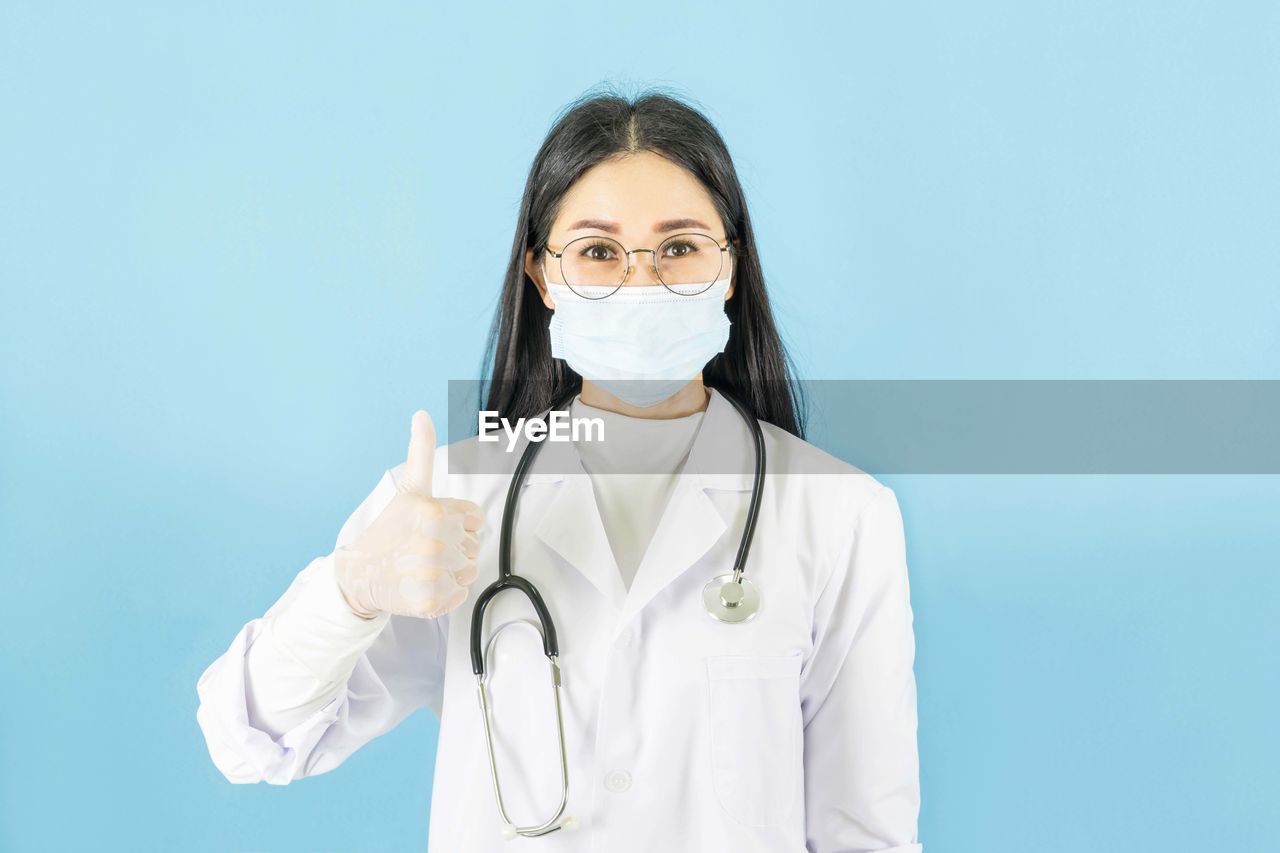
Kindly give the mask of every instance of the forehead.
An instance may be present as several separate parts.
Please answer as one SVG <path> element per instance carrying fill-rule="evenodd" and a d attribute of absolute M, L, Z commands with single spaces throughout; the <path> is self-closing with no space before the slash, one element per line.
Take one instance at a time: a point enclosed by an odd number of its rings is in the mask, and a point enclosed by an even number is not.
<path fill-rule="evenodd" d="M 598 219 L 619 223 L 623 235 L 649 234 L 660 221 L 686 217 L 702 220 L 716 233 L 723 230 L 717 210 L 708 191 L 697 178 L 684 168 L 657 154 L 645 151 L 603 161 L 585 172 L 570 188 L 563 198 L 552 231 L 563 231 L 581 219 Z"/>

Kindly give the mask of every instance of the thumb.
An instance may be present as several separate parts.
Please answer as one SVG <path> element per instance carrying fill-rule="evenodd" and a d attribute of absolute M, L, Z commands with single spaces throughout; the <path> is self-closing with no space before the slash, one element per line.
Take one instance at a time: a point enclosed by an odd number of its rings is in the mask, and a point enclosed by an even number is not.
<path fill-rule="evenodd" d="M 408 450 L 407 461 L 401 487 L 401 492 L 411 492 L 430 497 L 432 492 L 433 465 L 436 446 L 436 435 L 434 425 L 430 416 L 425 410 L 418 410 L 413 415 L 411 425 L 411 437 Z"/>

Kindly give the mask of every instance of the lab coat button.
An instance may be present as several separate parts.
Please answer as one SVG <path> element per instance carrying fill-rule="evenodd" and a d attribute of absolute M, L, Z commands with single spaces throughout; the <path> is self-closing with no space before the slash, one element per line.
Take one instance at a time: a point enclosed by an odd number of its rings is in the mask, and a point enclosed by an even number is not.
<path fill-rule="evenodd" d="M 633 639 L 634 632 L 631 628 L 624 628 L 619 634 L 615 644 L 619 648 L 624 648 L 629 647 Z"/>
<path fill-rule="evenodd" d="M 616 769 L 609 772 L 606 777 L 605 786 L 608 790 L 619 793 L 628 790 L 631 784 L 631 775 L 626 770 Z"/>

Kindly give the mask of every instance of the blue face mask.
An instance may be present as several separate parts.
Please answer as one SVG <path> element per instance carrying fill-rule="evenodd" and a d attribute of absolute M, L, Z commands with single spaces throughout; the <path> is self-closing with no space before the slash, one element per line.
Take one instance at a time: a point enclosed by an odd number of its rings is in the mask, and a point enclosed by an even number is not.
<path fill-rule="evenodd" d="M 697 295 L 680 295 L 663 286 L 623 286 L 604 299 L 590 299 L 565 285 L 547 284 L 556 307 L 549 326 L 552 356 L 563 359 L 583 377 L 631 405 L 646 408 L 669 398 L 695 377 L 712 357 L 723 351 L 728 339 L 731 323 L 723 309 L 730 279 L 724 278 Z"/>

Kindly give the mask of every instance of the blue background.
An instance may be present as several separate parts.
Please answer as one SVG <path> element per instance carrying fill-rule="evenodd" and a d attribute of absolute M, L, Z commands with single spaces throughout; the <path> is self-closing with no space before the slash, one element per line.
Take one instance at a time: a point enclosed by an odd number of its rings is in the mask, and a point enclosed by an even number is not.
<path fill-rule="evenodd" d="M 475 375 L 507 255 L 525 173 L 556 111 L 593 84 L 664 85 L 698 101 L 725 135 L 745 183 L 778 319 L 805 378 L 1280 378 L 1280 8 L 1273 3 L 1017 4 L 751 4 L 614 6 L 546 3 L 430 10 L 407 4 L 354 10 L 314 4 L 101 4 L 101 8 L 7 0 L 0 8 L 0 524 L 1 590 L 0 849 L 416 850 L 425 846 L 436 725 L 424 710 L 329 774 L 284 787 L 230 785 L 211 764 L 195 720 L 197 676 L 314 556 L 330 551 L 340 523 L 404 452 L 413 409 L 443 410 L 448 379 Z M 1279 802 L 1276 668 L 1280 477 L 911 477 L 884 477 L 899 492 L 906 521 L 917 632 L 923 801 L 919 838 L 933 851 L 1259 850 L 1272 848 Z M 839 426 L 815 422 L 815 444 Z"/>

